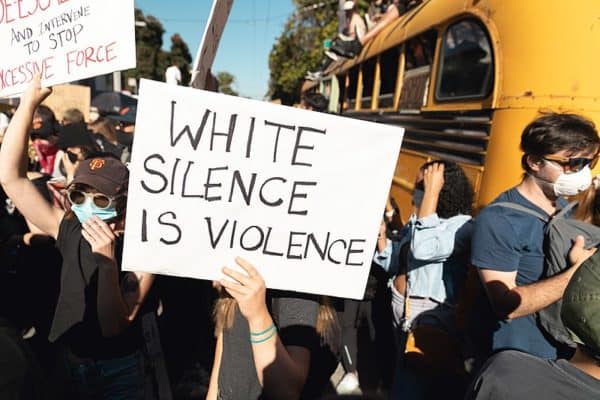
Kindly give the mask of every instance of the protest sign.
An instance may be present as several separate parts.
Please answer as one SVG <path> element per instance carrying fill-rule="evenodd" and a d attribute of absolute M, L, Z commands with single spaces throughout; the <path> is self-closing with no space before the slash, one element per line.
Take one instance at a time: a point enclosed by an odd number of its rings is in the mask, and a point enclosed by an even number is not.
<path fill-rule="evenodd" d="M 241 256 L 256 266 L 264 278 L 268 287 L 359 299 L 363 296 L 386 200 L 401 144 L 404 129 L 183 87 L 142 80 L 138 105 L 136 131 L 130 169 L 123 269 L 206 279 L 222 278 L 221 266 L 234 266 L 234 256 Z"/>
<path fill-rule="evenodd" d="M 234 0 L 213 0 L 213 3 L 208 21 L 198 49 L 192 70 L 192 74 L 190 86 L 199 89 L 205 89 L 209 71 L 214 61 L 220 40 L 223 31 L 231 9 Z"/>
<path fill-rule="evenodd" d="M 0 47 L 2 54 L 0 61 L 0 97 L 22 93 L 36 73 L 41 73 L 44 87 L 77 80 L 135 67 L 136 63 L 134 20 L 134 0 L 0 0 Z"/>

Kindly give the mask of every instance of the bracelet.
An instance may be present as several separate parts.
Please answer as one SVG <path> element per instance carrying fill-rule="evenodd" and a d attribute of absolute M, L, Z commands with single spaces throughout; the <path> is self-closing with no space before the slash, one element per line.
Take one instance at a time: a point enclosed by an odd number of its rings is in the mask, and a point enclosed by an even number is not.
<path fill-rule="evenodd" d="M 274 322 L 269 327 L 264 330 L 263 331 L 254 333 L 255 332 L 250 332 L 250 335 L 253 336 L 261 336 L 272 330 L 272 329 L 276 329 Z"/>
<path fill-rule="evenodd" d="M 269 336 L 266 337 L 261 339 L 255 339 L 251 337 L 250 342 L 253 344 L 259 344 L 267 341 L 274 337 L 277 333 L 277 328 L 273 326 L 274 329 L 273 329 Z"/>

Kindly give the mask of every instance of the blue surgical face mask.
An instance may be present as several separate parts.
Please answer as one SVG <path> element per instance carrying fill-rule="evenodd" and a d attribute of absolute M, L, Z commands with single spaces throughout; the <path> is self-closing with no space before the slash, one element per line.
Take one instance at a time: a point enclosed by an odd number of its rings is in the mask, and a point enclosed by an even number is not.
<path fill-rule="evenodd" d="M 424 197 L 424 191 L 420 189 L 414 189 L 412 195 L 412 199 L 413 203 L 416 208 L 420 208 L 422 202 Z"/>
<path fill-rule="evenodd" d="M 92 198 L 86 198 L 82 204 L 72 204 L 71 209 L 81 223 L 83 223 L 94 215 L 105 221 L 117 216 L 116 208 L 111 207 L 104 209 L 98 208 L 93 202 Z"/>

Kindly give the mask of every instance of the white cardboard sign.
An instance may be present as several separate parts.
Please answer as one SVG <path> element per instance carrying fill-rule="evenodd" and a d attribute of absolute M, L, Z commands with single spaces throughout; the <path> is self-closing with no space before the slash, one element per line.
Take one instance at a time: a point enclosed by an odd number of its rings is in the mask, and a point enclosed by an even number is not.
<path fill-rule="evenodd" d="M 205 279 L 222 279 L 221 266 L 235 267 L 234 256 L 241 256 L 256 266 L 270 288 L 362 299 L 375 247 L 377 236 L 403 135 L 403 129 L 189 88 L 142 80 L 137 112 L 137 122 L 130 172 L 123 269 Z"/>
<path fill-rule="evenodd" d="M 134 20 L 134 0 L 0 0 L 0 48 L 2 56 L 0 60 L 0 98 L 23 92 L 35 73 L 41 73 L 44 86 L 64 83 L 135 67 L 136 63 Z"/>

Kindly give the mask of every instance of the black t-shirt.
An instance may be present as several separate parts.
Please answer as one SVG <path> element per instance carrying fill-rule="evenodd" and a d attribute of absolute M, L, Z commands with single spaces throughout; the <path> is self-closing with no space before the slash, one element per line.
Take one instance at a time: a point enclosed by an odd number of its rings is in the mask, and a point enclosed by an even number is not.
<path fill-rule="evenodd" d="M 133 322 L 119 336 L 107 338 L 102 335 L 97 310 L 98 272 L 89 243 L 81 236 L 81 225 L 75 217 L 66 216 L 61 222 L 56 244 L 63 257 L 63 263 L 61 273 L 61 288 L 50 336 L 50 340 L 60 339 L 76 356 L 98 359 L 108 359 L 121 357 L 132 353 L 141 348 L 143 344 L 143 340 L 140 317 L 147 312 L 156 309 L 157 300 L 151 290 Z M 117 259 L 120 268 L 122 241 L 117 241 Z M 120 271 L 121 280 L 125 273 Z"/>
<path fill-rule="evenodd" d="M 251 399 L 260 399 L 262 390 L 256 372 L 250 339 L 250 333 L 248 323 L 236 307 L 233 327 L 223 332 L 223 348 L 218 380 L 219 392 L 219 398 L 223 400 Z M 271 314 L 276 325 L 282 342 L 286 346 L 298 346 L 307 348 L 313 353 L 319 345 L 319 339 L 316 329 L 316 325 L 319 307 L 319 303 L 314 296 L 285 292 L 269 290 L 267 302 L 270 306 Z M 310 375 L 304 388 L 310 386 Z"/>
<path fill-rule="evenodd" d="M 516 351 L 503 351 L 490 358 L 470 388 L 464 400 L 498 400 L 502 399 L 521 400 L 541 399 L 546 400 L 557 400 L 561 399 L 578 400 L 600 399 L 600 381 L 592 377 L 575 367 L 566 360 L 546 360 L 524 353 Z"/>

